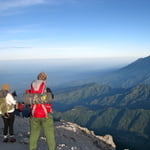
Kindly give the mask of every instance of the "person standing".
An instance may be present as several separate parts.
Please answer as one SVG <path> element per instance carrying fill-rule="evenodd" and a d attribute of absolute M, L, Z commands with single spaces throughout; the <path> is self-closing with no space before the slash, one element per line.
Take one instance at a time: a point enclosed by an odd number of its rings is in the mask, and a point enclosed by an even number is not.
<path fill-rule="evenodd" d="M 7 106 L 8 110 L 7 108 L 5 115 L 4 113 L 3 115 L 1 111 L 0 113 L 2 116 L 2 117 L 4 124 L 3 135 L 4 137 L 3 142 L 8 142 L 8 141 L 12 142 L 16 142 L 16 140 L 14 136 L 14 129 L 13 125 L 14 127 L 15 113 L 14 114 L 15 109 L 16 101 L 13 96 L 10 92 L 10 86 L 7 84 L 3 84 L 1 88 L 1 91 L 4 93 L 5 101 L 8 107 Z"/>
<path fill-rule="evenodd" d="M 41 129 L 43 128 L 46 139 L 46 140 L 48 147 L 49 150 L 55 150 L 55 144 L 54 127 L 54 123 L 53 119 L 52 112 L 51 104 L 43 104 L 36 102 L 33 104 L 31 104 L 31 110 L 30 125 L 30 129 L 29 146 L 29 150 L 35 150 L 37 149 L 37 145 L 38 139 L 39 138 Z M 38 80 L 33 81 L 31 84 L 30 90 L 29 90 L 31 94 L 39 93 L 43 94 L 44 93 L 51 92 L 53 99 L 54 97 L 54 96 L 51 90 L 49 90 L 51 89 L 46 87 L 46 83 L 47 75 L 43 72 L 42 72 L 38 74 L 37 79 Z M 50 108 L 49 111 L 47 110 L 46 106 L 48 106 Z M 26 101 L 25 104 L 27 104 Z M 42 110 L 43 108 L 43 112 Z"/>

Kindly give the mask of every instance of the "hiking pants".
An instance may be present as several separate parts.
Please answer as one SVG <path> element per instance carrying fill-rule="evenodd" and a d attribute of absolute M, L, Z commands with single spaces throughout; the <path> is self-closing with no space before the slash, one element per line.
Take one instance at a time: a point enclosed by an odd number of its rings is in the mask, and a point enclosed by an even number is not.
<path fill-rule="evenodd" d="M 13 113 L 8 113 L 8 117 L 3 116 L 3 118 L 2 116 L 4 124 L 3 135 L 7 136 L 9 132 L 10 137 L 11 136 L 14 135 L 13 124 L 14 126 L 15 114 Z"/>
<path fill-rule="evenodd" d="M 44 133 L 46 138 L 46 141 L 48 146 L 48 150 L 55 150 L 55 143 L 54 128 L 53 117 L 50 113 L 47 118 L 35 118 L 31 117 L 30 120 L 30 133 L 29 146 L 29 150 L 36 150 L 37 146 L 38 142 L 37 144 L 39 138 L 41 129 L 43 128 Z"/>

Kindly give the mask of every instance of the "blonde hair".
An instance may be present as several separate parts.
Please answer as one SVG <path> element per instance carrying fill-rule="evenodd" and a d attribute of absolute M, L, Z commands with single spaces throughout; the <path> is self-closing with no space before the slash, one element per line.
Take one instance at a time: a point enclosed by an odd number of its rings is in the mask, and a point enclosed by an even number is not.
<path fill-rule="evenodd" d="M 5 90 L 9 91 L 10 90 L 10 86 L 7 84 L 3 84 L 2 86 L 2 90 Z"/>
<path fill-rule="evenodd" d="M 37 79 L 40 80 L 46 80 L 47 79 L 47 75 L 43 72 L 42 72 L 38 74 Z"/>

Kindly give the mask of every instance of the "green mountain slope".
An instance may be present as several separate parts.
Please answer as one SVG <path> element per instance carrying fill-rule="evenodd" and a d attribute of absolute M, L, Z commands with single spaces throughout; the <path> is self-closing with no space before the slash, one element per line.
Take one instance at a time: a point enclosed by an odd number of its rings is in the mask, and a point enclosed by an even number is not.
<path fill-rule="evenodd" d="M 99 97 L 103 95 L 104 95 L 110 91 L 111 91 L 111 87 L 107 86 L 108 85 L 99 86 L 98 84 L 94 83 L 89 83 L 91 84 L 87 84 L 80 86 L 70 88 L 70 87 L 56 92 L 55 100 L 54 105 L 56 109 L 58 108 L 60 110 L 70 109 L 75 106 L 82 105 L 89 105 L 90 102 L 93 101 L 93 98 Z M 61 105 L 65 106 L 62 109 Z"/>
<path fill-rule="evenodd" d="M 57 92 L 56 95 L 54 105 L 58 103 L 59 104 L 54 107 L 56 108 L 63 104 L 64 105 L 67 107 L 67 106 L 70 108 L 76 106 L 82 105 L 90 108 L 99 109 L 99 108 L 116 107 L 136 108 L 149 109 L 150 107 L 150 85 L 140 84 L 132 88 L 124 89 L 114 89 L 106 85 L 103 85 L 99 86 L 99 85 L 95 83 L 90 83 L 92 84 L 87 84 L 85 85 L 72 88 L 65 89 Z"/>
<path fill-rule="evenodd" d="M 144 143 L 144 150 L 148 150 L 150 147 L 150 145 L 145 141 L 150 140 L 149 132 L 150 134 L 150 85 L 140 84 L 132 88 L 124 89 L 114 89 L 106 85 L 100 85 L 93 83 L 66 89 L 57 92 L 54 103 L 55 113 L 54 112 L 55 119 L 62 119 L 74 122 L 86 127 L 100 134 L 105 133 L 103 134 L 111 133 L 117 141 L 118 145 L 122 144 L 122 143 L 135 150 L 140 150 L 139 147 L 141 148 Z M 139 141 L 136 147 L 135 143 L 138 137 Z M 132 138 L 132 140 L 128 141 L 129 138 Z"/>
<path fill-rule="evenodd" d="M 65 120 L 74 122 L 93 130 L 98 134 L 112 134 L 118 146 L 118 150 L 122 147 L 122 149 L 125 148 L 129 148 L 133 150 L 139 150 L 143 149 L 145 150 L 149 150 L 150 146 L 149 139 L 150 141 L 150 110 L 138 109 L 130 109 L 112 108 L 102 109 L 95 111 L 86 108 L 79 106 L 81 107 L 76 107 L 73 109 L 66 111 L 67 112 L 55 113 L 58 115 L 54 116 L 58 119 L 60 119 L 60 118 Z M 121 146 L 125 144 L 125 147 Z"/>

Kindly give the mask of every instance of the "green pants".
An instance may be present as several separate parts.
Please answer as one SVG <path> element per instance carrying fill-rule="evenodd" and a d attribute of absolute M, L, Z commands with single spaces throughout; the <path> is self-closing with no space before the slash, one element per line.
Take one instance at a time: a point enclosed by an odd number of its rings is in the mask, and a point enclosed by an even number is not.
<path fill-rule="evenodd" d="M 48 146 L 48 150 L 55 150 L 55 143 L 54 128 L 53 118 L 51 114 L 49 114 L 47 118 L 35 118 L 31 117 L 30 120 L 30 135 L 29 146 L 29 150 L 36 150 L 37 146 L 37 144 L 40 134 L 41 129 L 43 128 L 44 133 L 46 138 L 46 141 Z"/>

